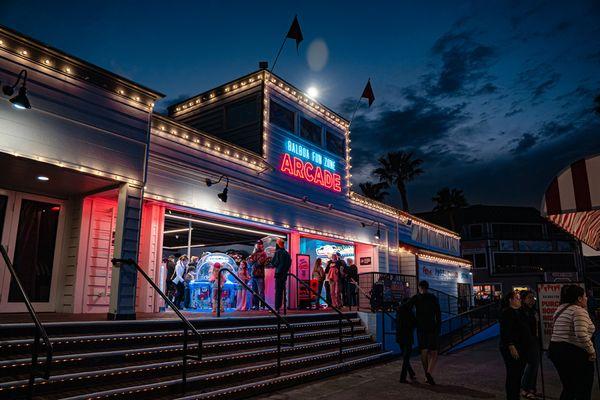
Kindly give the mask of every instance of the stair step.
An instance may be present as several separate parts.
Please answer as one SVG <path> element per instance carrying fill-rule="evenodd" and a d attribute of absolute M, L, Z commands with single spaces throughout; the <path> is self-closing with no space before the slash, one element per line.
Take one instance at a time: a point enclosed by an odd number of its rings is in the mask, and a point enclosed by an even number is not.
<path fill-rule="evenodd" d="M 180 356 L 177 360 L 164 361 L 152 363 L 120 364 L 116 367 L 100 370 L 89 370 L 90 366 L 82 367 L 64 374 L 51 376 L 49 380 L 36 379 L 36 385 L 46 390 L 52 390 L 70 382 L 77 382 L 81 384 L 88 382 L 103 382 L 106 378 L 115 379 L 122 377 L 126 379 L 136 379 L 136 377 L 144 377 L 155 372 L 164 374 L 173 373 L 179 373 L 182 362 Z M 189 371 L 202 369 L 213 368 L 263 361 L 277 357 L 277 347 L 271 347 L 265 349 L 216 355 L 204 357 L 201 361 L 192 360 L 188 361 Z M 335 338 L 330 340 L 323 340 L 310 342 L 292 347 L 282 347 L 282 357 L 290 357 L 299 353 L 304 354 L 327 349 L 339 346 L 339 340 Z M 28 383 L 28 376 L 24 376 L 19 380 L 0 383 L 0 394 L 4 391 L 26 391 Z M 345 348 L 370 342 L 371 337 L 367 335 L 357 335 L 353 337 L 346 337 L 343 341 Z"/>
<path fill-rule="evenodd" d="M 141 385 L 131 386 L 76 395 L 71 397 L 67 397 L 68 400 L 80 400 L 92 398 L 97 399 L 109 398 L 114 399 L 125 399 L 133 397 L 137 399 L 148 398 L 163 398 L 169 395 L 178 397 L 181 389 L 181 377 L 175 379 L 161 380 Z M 188 391 L 194 389 L 206 392 L 212 386 L 225 384 L 230 385 L 234 382 L 251 378 L 258 379 L 271 375 L 276 376 L 277 362 L 269 362 L 241 368 L 237 368 L 225 371 L 188 376 L 187 381 Z M 318 363 L 330 363 L 337 360 L 339 354 L 338 350 L 328 352 L 282 360 L 282 370 L 290 371 Z M 357 356 L 366 352 L 372 354 L 380 349 L 379 344 L 366 344 L 368 345 L 357 346 L 344 350 L 343 354 L 347 357 Z M 61 396 L 70 395 L 63 392 Z"/>
<path fill-rule="evenodd" d="M 55 355 L 59 355 L 61 350 L 65 350 L 73 347 L 88 346 L 96 350 L 98 345 L 114 347 L 122 347 L 147 343 L 180 342 L 183 338 L 184 332 L 180 329 L 175 331 L 138 333 L 113 334 L 95 335 L 67 336 L 58 338 L 51 338 Z M 242 326 L 226 328 L 198 329 L 204 340 L 214 338 L 231 338 L 241 335 L 245 337 L 259 336 L 277 332 L 277 324 L 272 325 Z M 33 339 L 13 339 L 0 342 L 0 351 L 7 356 L 17 354 L 30 352 L 33 343 Z M 338 327 L 338 319 L 290 324 L 295 332 L 307 330 L 315 330 L 327 327 Z M 188 340 L 192 341 L 197 340 L 193 333 L 188 332 Z M 354 325 L 360 326 L 360 319 L 351 319 Z M 350 326 L 347 320 L 342 320 L 342 326 Z M 287 331 L 287 327 L 282 324 L 282 330 Z M 42 342 L 41 351 L 45 348 Z"/>

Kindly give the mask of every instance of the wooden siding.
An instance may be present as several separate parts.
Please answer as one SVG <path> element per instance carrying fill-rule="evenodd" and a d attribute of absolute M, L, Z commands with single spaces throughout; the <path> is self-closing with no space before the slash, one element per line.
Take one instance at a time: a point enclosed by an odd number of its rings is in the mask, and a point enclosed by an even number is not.
<path fill-rule="evenodd" d="M 61 274 L 62 278 L 59 287 L 59 293 L 57 307 L 57 312 L 74 312 L 74 307 L 76 300 L 74 300 L 77 277 L 79 242 L 81 227 L 81 220 L 83 205 L 83 200 L 79 197 L 72 197 L 67 203 L 66 209 L 68 213 L 63 236 L 63 259 L 61 264 L 62 270 Z"/>

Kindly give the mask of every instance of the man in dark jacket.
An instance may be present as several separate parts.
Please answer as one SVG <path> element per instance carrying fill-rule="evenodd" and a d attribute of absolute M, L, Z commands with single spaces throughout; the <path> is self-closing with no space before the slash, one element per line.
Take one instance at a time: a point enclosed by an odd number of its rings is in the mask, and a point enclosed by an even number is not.
<path fill-rule="evenodd" d="M 275 308 L 278 314 L 284 299 L 283 298 L 286 282 L 291 264 L 291 257 L 285 249 L 285 243 L 283 239 L 279 238 L 276 243 L 276 250 L 271 262 L 271 263 L 275 269 Z"/>
<path fill-rule="evenodd" d="M 412 311 L 412 305 L 408 299 L 404 299 L 403 303 L 398 307 L 396 315 L 396 339 L 402 352 L 403 362 L 401 371 L 400 382 L 403 383 L 409 383 L 406 379 L 408 373 L 410 376 L 411 381 L 415 381 L 416 375 L 410 364 L 410 359 L 412 352 L 414 341 L 414 330 L 416 326 L 416 319 Z"/>
<path fill-rule="evenodd" d="M 429 287 L 429 283 L 423 280 L 419 284 L 419 293 L 412 298 L 411 300 L 415 307 L 417 324 L 417 334 L 419 349 L 421 353 L 421 359 L 425 373 L 427 383 L 431 385 L 436 385 L 432 375 L 438 357 L 439 338 L 441 327 L 441 312 L 438 300 L 434 295 L 428 292 Z"/>

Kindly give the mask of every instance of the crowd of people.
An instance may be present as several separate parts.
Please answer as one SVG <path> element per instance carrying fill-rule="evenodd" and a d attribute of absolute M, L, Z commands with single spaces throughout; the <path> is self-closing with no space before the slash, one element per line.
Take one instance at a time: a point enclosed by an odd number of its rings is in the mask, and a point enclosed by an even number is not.
<path fill-rule="evenodd" d="M 558 373 L 562 386 L 561 400 L 591 400 L 594 377 L 594 364 L 596 354 L 593 342 L 594 324 L 588 312 L 588 298 L 583 288 L 578 285 L 564 285 L 561 292 L 560 303 L 553 317 L 552 333 L 548 350 L 548 355 Z M 513 291 L 504 296 L 500 321 L 500 351 L 506 367 L 506 379 L 505 386 L 507 400 L 517 400 L 522 397 L 531 399 L 541 398 L 542 394 L 537 392 L 537 380 L 541 346 L 539 325 L 535 310 L 536 296 L 530 291 Z"/>
<path fill-rule="evenodd" d="M 274 309 L 279 312 L 283 304 L 287 280 L 292 261 L 290 255 L 285 248 L 285 241 L 279 238 L 276 242 L 276 248 L 272 257 L 267 256 L 262 239 L 257 241 L 252 254 L 240 260 L 236 275 L 241 281 L 249 286 L 256 295 L 249 296 L 247 288 L 243 285 L 238 285 L 236 310 L 240 311 L 253 310 L 264 310 L 268 306 L 260 299 L 265 299 L 266 269 L 274 268 L 274 284 L 275 288 Z M 315 259 L 312 277 L 317 283 L 318 288 L 317 293 L 311 293 L 311 308 L 354 306 L 358 304 L 357 290 L 358 278 L 358 269 L 352 258 L 348 258 L 346 263 L 339 253 L 334 253 L 324 268 L 322 258 Z M 195 256 L 188 258 L 185 254 L 177 257 L 169 256 L 165 261 L 167 273 L 166 283 L 168 296 L 179 309 L 186 309 L 190 307 L 191 294 L 190 283 L 196 279 L 199 257 Z M 217 300 L 219 290 L 218 286 L 219 276 L 222 265 L 218 262 L 213 264 L 208 281 L 212 284 L 211 295 L 212 312 L 216 314 Z M 226 280 L 224 275 L 220 281 L 222 290 Z M 323 296 L 326 304 L 320 304 Z"/>

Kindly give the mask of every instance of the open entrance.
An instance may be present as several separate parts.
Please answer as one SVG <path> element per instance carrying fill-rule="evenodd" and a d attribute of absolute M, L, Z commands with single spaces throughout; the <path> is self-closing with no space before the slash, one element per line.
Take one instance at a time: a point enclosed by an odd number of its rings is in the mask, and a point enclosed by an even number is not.
<path fill-rule="evenodd" d="M 268 303 L 272 305 L 274 301 L 274 270 L 270 264 L 270 258 L 274 255 L 276 238 L 287 238 L 286 234 L 255 224 L 242 224 L 226 220 L 219 220 L 167 209 L 164 216 L 164 225 L 162 245 L 162 265 L 160 277 L 168 294 L 181 308 L 191 311 L 206 312 L 212 310 L 216 302 L 212 292 L 215 285 L 216 269 L 225 267 L 234 272 L 255 289 L 259 283 L 251 279 L 263 267 L 264 296 Z M 221 303 L 225 311 L 237 310 L 242 311 L 250 309 L 252 305 L 251 295 L 245 291 L 239 283 L 225 273 L 223 279 Z M 260 251 L 261 244 L 265 256 L 257 256 Z"/>

